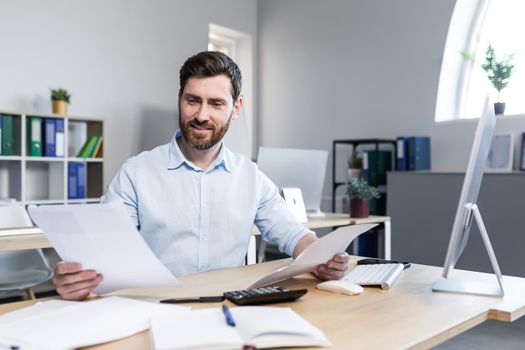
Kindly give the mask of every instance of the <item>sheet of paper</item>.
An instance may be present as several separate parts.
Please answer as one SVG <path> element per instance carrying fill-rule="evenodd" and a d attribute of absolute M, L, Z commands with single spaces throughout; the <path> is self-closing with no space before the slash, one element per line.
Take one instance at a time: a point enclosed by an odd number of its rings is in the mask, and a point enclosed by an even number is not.
<path fill-rule="evenodd" d="M 119 201 L 105 204 L 89 204 L 30 206 L 28 210 L 32 219 L 43 231 L 63 261 L 80 263 L 84 269 L 94 269 L 103 275 L 104 279 L 94 292 L 100 294 L 126 288 L 155 287 L 176 287 L 181 285 L 174 275 L 159 260 L 151 250 L 140 234 L 123 206 Z"/>
<path fill-rule="evenodd" d="M 350 243 L 358 236 L 376 226 L 378 224 L 363 224 L 361 225 L 353 225 L 341 227 L 322 237 L 307 247 L 291 264 L 281 268 L 263 277 L 250 286 L 249 288 L 256 288 L 288 279 L 301 274 L 313 271 L 320 264 L 325 263 L 331 259 L 335 254 L 344 252 Z"/>
<path fill-rule="evenodd" d="M 151 303 L 113 296 L 94 300 L 81 302 L 70 302 L 54 300 L 44 302 L 0 316 L 0 344 L 14 345 L 24 350 L 29 349 L 47 349 L 51 350 L 74 349 L 79 347 L 102 343 L 122 338 L 140 332 L 149 328 L 150 319 L 169 313 L 185 312 L 187 308 L 174 305 Z"/>

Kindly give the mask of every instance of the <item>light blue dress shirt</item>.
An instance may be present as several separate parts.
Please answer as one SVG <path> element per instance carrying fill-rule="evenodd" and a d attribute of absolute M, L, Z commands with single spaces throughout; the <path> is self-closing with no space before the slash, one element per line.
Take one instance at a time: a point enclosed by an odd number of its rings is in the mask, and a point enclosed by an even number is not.
<path fill-rule="evenodd" d="M 177 130 L 170 143 L 140 154 L 127 160 L 112 181 L 102 201 L 119 200 L 123 202 L 139 228 L 141 234 L 158 258 L 177 276 L 223 268 L 241 266 L 246 255 L 253 223 L 259 228 L 263 239 L 278 246 L 279 250 L 291 255 L 297 243 L 304 235 L 313 233 L 298 222 L 287 208 L 276 187 L 250 160 L 229 150 L 222 144 L 218 158 L 204 171 L 186 159 L 177 144 L 176 139 L 182 137 L 181 131 Z"/>

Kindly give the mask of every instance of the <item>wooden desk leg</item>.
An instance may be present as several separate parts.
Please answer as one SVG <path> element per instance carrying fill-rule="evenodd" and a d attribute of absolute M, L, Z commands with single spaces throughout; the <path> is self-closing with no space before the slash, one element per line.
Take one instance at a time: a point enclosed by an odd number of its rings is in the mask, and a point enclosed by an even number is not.
<path fill-rule="evenodd" d="M 257 263 L 256 262 L 256 255 L 257 257 L 256 250 L 256 239 L 254 235 L 251 235 L 248 248 L 247 259 L 247 263 L 248 265 Z"/>
<path fill-rule="evenodd" d="M 385 221 L 384 224 L 384 245 L 385 259 L 390 260 L 391 258 L 391 222 L 389 221 Z"/>

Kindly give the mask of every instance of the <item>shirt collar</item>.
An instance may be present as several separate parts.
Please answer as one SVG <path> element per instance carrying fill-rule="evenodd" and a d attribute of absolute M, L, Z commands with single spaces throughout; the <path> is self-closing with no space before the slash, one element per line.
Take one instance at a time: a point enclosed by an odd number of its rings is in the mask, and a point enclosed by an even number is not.
<path fill-rule="evenodd" d="M 185 164 L 196 171 L 203 171 L 193 163 L 185 158 L 177 143 L 177 139 L 182 138 L 182 131 L 178 128 L 175 133 L 170 142 L 169 149 L 169 160 L 168 169 L 176 169 Z M 207 171 L 208 172 L 220 167 L 224 168 L 226 171 L 231 172 L 230 160 L 228 161 L 229 150 L 227 150 L 222 140 L 221 143 L 221 147 L 217 158 L 211 165 Z"/>

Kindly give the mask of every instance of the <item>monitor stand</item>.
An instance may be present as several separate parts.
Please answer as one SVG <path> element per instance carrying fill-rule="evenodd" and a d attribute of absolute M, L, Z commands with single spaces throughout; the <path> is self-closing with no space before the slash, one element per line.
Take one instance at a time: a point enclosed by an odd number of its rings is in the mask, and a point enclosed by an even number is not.
<path fill-rule="evenodd" d="M 316 210 L 307 210 L 307 217 L 314 218 L 321 218 L 326 217 L 326 214 L 324 213 L 319 209 L 314 209 Z"/>
<path fill-rule="evenodd" d="M 469 211 L 469 216 L 473 216 L 479 229 L 486 249 L 498 282 L 498 286 L 491 283 L 476 281 L 465 281 L 449 279 L 448 273 L 446 278 L 443 277 L 436 281 L 432 287 L 433 292 L 439 292 L 458 293 L 500 297 L 504 295 L 502 276 L 498 263 L 485 226 L 480 213 L 479 209 L 476 204 L 467 203 L 466 207 Z M 467 218 L 467 226 L 471 220 Z"/>

